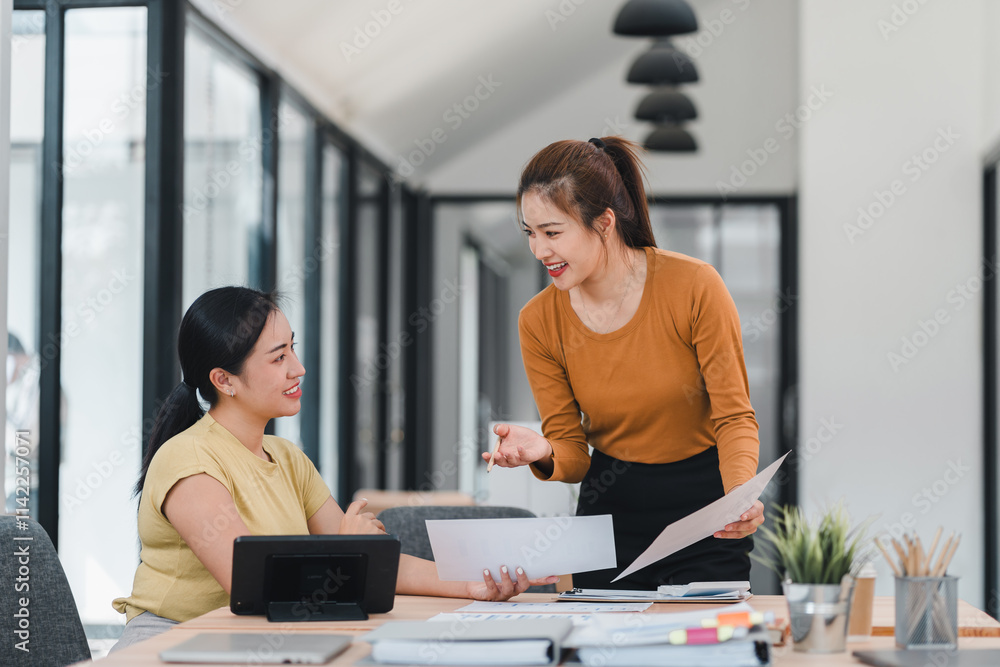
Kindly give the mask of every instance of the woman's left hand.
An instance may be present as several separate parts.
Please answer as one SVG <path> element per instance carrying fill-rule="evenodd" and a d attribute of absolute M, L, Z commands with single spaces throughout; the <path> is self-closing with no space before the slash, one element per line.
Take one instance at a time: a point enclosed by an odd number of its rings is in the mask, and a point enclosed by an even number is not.
<path fill-rule="evenodd" d="M 727 539 L 737 539 L 745 537 L 755 532 L 758 526 L 764 522 L 764 510 L 763 503 L 758 499 L 748 510 L 741 515 L 740 521 L 731 523 L 725 526 L 724 530 L 715 532 L 713 537 Z"/>
<path fill-rule="evenodd" d="M 501 579 L 499 583 L 495 582 L 489 570 L 484 571 L 483 582 L 468 582 L 467 587 L 468 597 L 479 601 L 504 601 L 527 590 L 528 586 L 552 584 L 559 580 L 559 576 L 551 576 L 543 579 L 529 580 L 522 568 L 517 568 L 517 582 L 512 581 L 506 566 L 502 566 L 500 570 Z"/>

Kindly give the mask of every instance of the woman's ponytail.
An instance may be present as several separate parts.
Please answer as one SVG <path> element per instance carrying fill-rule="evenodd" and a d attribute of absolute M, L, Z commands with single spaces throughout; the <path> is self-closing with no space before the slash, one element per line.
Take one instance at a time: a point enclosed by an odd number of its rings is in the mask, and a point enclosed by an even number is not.
<path fill-rule="evenodd" d="M 627 225 L 620 225 L 619 231 L 626 245 L 633 248 L 639 248 L 647 246 L 656 247 L 650 219 L 644 181 L 645 176 L 643 167 L 636 153 L 638 146 L 634 143 L 617 136 L 602 138 L 605 146 L 604 150 L 612 160 L 620 176 L 626 193 L 630 201 L 633 214 Z"/>
<path fill-rule="evenodd" d="M 141 472 L 134 491 L 135 495 L 139 495 L 142 491 L 149 466 L 155 454 L 164 442 L 195 424 L 204 415 L 199 402 L 196 388 L 182 381 L 175 388 L 161 407 L 157 414 L 142 461 Z"/>

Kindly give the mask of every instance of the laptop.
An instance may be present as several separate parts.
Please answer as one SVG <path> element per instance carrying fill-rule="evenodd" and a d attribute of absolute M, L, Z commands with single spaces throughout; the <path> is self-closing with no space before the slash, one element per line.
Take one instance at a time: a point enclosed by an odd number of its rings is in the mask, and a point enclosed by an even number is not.
<path fill-rule="evenodd" d="M 324 664 L 346 649 L 352 641 L 352 636 L 314 633 L 300 634 L 274 632 L 242 633 L 219 632 L 199 634 L 171 648 L 161 651 L 159 656 L 162 661 L 170 663 L 265 664 Z"/>

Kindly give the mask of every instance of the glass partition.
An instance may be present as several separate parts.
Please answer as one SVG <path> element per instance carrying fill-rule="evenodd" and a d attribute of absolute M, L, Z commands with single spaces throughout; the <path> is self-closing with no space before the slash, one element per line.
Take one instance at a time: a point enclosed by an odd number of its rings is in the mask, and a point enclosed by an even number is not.
<path fill-rule="evenodd" d="M 11 152 L 10 157 L 7 306 L 8 338 L 4 472 L 4 495 L 7 513 L 26 508 L 28 516 L 37 517 L 38 463 L 39 379 L 43 360 L 39 353 L 38 327 L 39 313 L 39 271 L 42 165 L 45 39 L 45 11 L 14 11 L 12 19 L 11 54 L 11 98 L 18 103 L 12 105 L 10 119 Z M 18 467 L 17 452 L 19 447 L 28 449 L 28 486 L 20 492 L 16 490 L 15 471 Z"/>
<path fill-rule="evenodd" d="M 320 470 L 335 499 L 344 507 L 346 499 L 341 499 L 338 484 L 339 477 L 340 445 L 337 434 L 341 417 L 338 379 L 340 371 L 340 298 L 339 289 L 341 232 L 346 216 L 345 180 L 346 176 L 345 159 L 342 149 L 332 143 L 325 143 L 323 148 L 322 171 L 321 246 L 324 254 L 320 267 L 322 282 L 320 312 L 321 352 L 320 385 Z"/>
<path fill-rule="evenodd" d="M 309 374 L 317 371 L 310 365 L 309 348 L 319 341 L 304 341 L 306 312 L 312 305 L 305 302 L 305 279 L 307 270 L 319 268 L 306 263 L 307 242 L 306 166 L 309 120 L 297 107 L 283 100 L 279 107 L 280 139 L 278 144 L 277 231 L 277 288 L 281 297 L 282 311 L 286 316 L 293 331 L 297 355 Z M 275 434 L 301 446 L 302 412 L 293 416 L 274 420 Z M 303 378 L 303 390 L 316 385 L 312 380 Z"/>
<path fill-rule="evenodd" d="M 260 81 L 254 71 L 224 50 L 194 22 L 188 22 L 185 46 L 185 87 L 183 243 L 183 309 L 187 308 L 195 298 L 210 288 L 227 285 L 247 285 L 258 287 L 262 246 L 263 174 L 261 152 L 265 142 L 274 141 L 274 128 L 261 129 Z"/>
<path fill-rule="evenodd" d="M 129 502 L 141 455 L 137 432 L 141 420 L 144 214 L 146 91 L 159 83 L 152 70 L 147 77 L 146 44 L 147 13 L 145 7 L 70 9 L 65 13 L 64 112 L 62 240 L 62 329 L 65 334 L 61 359 L 62 459 L 60 469 L 59 535 L 63 564 L 85 623 L 121 620 L 108 601 L 130 590 L 136 563 L 135 503 Z"/>

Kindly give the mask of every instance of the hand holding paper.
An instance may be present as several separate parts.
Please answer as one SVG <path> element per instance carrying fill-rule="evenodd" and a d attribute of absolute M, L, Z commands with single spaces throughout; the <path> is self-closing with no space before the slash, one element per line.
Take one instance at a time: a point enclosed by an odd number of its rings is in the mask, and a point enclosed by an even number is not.
<path fill-rule="evenodd" d="M 739 521 L 742 514 L 756 502 L 788 454 L 787 453 L 750 480 L 715 502 L 667 526 L 648 548 L 630 565 L 612 581 L 617 581 L 633 573 L 723 529 L 727 524 Z"/>
<path fill-rule="evenodd" d="M 427 520 L 426 525 L 439 577 L 443 581 L 459 581 L 474 580 L 483 577 L 483 567 L 493 570 L 503 564 L 511 568 L 519 566 L 532 578 L 615 567 L 617 563 L 615 553 L 612 518 L 609 514 L 589 517 L 520 518 L 458 520 Z"/>

